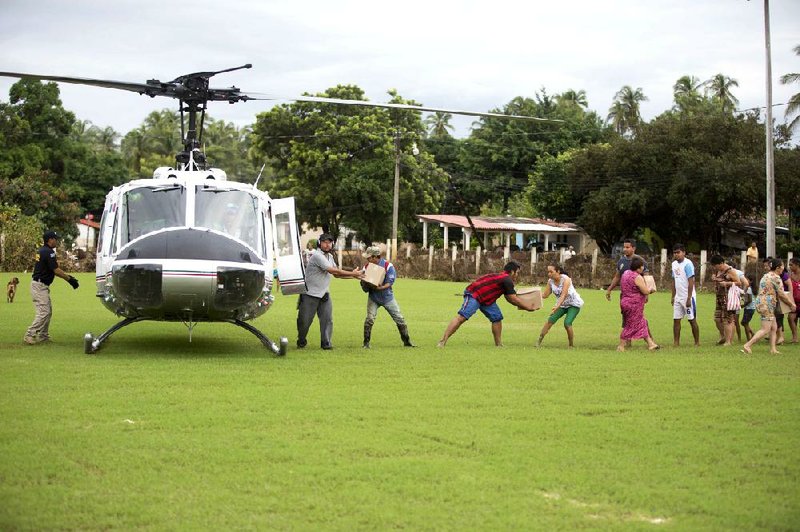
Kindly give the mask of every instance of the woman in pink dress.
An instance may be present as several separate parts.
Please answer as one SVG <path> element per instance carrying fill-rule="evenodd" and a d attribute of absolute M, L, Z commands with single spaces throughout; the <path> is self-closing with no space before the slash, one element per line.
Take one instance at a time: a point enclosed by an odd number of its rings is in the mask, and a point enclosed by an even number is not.
<path fill-rule="evenodd" d="M 634 257 L 631 261 L 629 270 L 623 273 L 620 281 L 621 293 L 620 307 L 622 312 L 624 325 L 620 337 L 620 343 L 616 350 L 625 352 L 625 345 L 627 341 L 635 339 L 645 339 L 650 352 L 660 348 L 651 337 L 647 321 L 644 316 L 644 306 L 650 293 L 642 276 L 645 262 L 639 257 Z"/>

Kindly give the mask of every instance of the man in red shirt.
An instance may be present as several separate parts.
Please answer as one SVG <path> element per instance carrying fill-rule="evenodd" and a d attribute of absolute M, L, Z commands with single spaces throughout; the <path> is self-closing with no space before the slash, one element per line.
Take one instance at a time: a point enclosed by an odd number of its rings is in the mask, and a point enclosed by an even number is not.
<path fill-rule="evenodd" d="M 511 261 L 504 266 L 503 272 L 488 274 L 480 277 L 472 283 L 465 289 L 463 304 L 456 317 L 451 320 L 437 346 L 444 348 L 449 337 L 479 309 L 490 321 L 496 347 L 502 347 L 502 322 L 503 316 L 496 302 L 500 296 L 504 296 L 508 302 L 524 310 L 533 311 L 537 309 L 519 299 L 514 288 L 514 283 L 519 275 L 520 266 L 517 262 Z"/>

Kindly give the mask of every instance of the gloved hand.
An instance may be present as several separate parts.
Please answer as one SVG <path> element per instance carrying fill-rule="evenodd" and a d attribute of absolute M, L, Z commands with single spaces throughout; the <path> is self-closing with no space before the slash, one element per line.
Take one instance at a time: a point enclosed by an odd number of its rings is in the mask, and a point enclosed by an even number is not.
<path fill-rule="evenodd" d="M 77 289 L 79 287 L 79 283 L 77 279 L 75 277 L 71 276 L 70 275 L 67 281 L 72 287 L 73 289 Z"/>

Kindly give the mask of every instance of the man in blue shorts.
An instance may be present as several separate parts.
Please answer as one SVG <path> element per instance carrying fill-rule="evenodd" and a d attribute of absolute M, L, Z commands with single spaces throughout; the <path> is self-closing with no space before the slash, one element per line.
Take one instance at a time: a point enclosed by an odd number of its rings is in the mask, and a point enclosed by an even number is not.
<path fill-rule="evenodd" d="M 437 347 L 445 347 L 448 338 L 479 309 L 490 321 L 496 347 L 502 347 L 502 324 L 503 316 L 496 302 L 503 295 L 507 301 L 523 310 L 532 311 L 536 310 L 533 306 L 520 300 L 516 294 L 514 283 L 519 275 L 520 266 L 517 262 L 511 261 L 504 266 L 503 272 L 488 274 L 480 277 L 468 286 L 465 290 L 463 304 L 456 317 L 454 317 L 448 325 L 441 340 L 437 343 Z"/>

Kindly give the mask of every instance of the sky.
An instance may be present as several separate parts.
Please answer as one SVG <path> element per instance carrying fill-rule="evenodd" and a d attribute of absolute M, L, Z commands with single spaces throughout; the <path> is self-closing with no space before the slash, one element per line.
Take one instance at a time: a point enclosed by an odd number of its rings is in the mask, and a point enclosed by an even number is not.
<path fill-rule="evenodd" d="M 166 81 L 191 72 L 217 70 L 252 62 L 252 69 L 216 76 L 210 85 L 282 97 L 321 92 L 338 84 L 357 84 L 371 101 L 388 102 L 387 89 L 397 89 L 400 95 L 430 106 L 478 111 L 500 108 L 516 96 L 532 97 L 540 90 L 553 95 L 569 89 L 586 91 L 589 107 L 605 119 L 616 92 L 624 85 L 640 88 L 649 99 L 640 105 L 646 121 L 672 107 L 672 87 L 679 76 L 693 75 L 704 81 L 720 72 L 739 81 L 734 93 L 743 109 L 766 106 L 764 0 L 539 0 L 366 2 L 358 0 L 173 1 L 169 0 L 0 0 L 0 71 L 21 72 L 139 82 L 154 78 Z M 81 119 L 125 133 L 140 125 L 149 111 L 178 107 L 173 101 L 106 89 L 61 84 L 62 102 Z M 800 87 L 779 84 L 781 74 L 800 71 L 800 57 L 792 51 L 800 42 L 800 0 L 770 0 L 773 103 L 785 103 Z M 253 123 L 258 113 L 269 109 L 273 103 L 252 101 L 238 104 L 211 103 L 209 115 L 242 126 Z M 457 136 L 467 136 L 474 117 L 453 118 Z M 7 101 L 12 79 L 0 77 L 0 100 Z M 775 106 L 774 117 L 783 123 L 785 106 Z"/>

